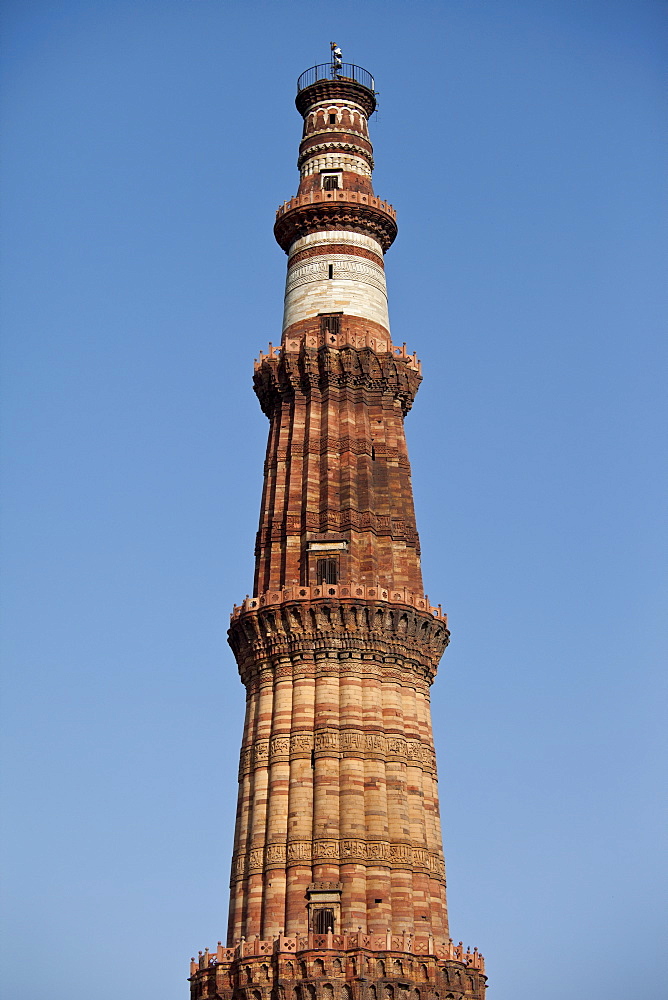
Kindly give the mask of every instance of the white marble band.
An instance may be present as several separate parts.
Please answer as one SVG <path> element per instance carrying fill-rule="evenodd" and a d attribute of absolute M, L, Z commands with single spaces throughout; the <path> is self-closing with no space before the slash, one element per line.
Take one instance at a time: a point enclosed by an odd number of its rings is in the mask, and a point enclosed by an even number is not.
<path fill-rule="evenodd" d="M 367 161 L 360 157 L 338 153 L 317 154 L 305 161 L 302 165 L 300 173 L 302 178 L 322 171 L 339 170 L 355 173 L 359 175 L 370 177 L 372 173 L 371 169 Z"/>
<path fill-rule="evenodd" d="M 320 313 L 337 312 L 371 320 L 389 330 L 389 322 L 385 274 L 381 267 L 366 259 L 351 255 L 325 254 L 304 261 L 289 269 L 286 286 L 283 330 L 296 322 L 316 316 Z"/>
<path fill-rule="evenodd" d="M 293 290 L 312 281 L 345 279 L 350 280 L 361 281 L 371 285 L 386 295 L 386 283 L 383 269 L 369 260 L 353 255 L 332 254 L 312 257 L 296 265 L 289 270 L 286 282 L 286 295 L 290 294 Z"/>

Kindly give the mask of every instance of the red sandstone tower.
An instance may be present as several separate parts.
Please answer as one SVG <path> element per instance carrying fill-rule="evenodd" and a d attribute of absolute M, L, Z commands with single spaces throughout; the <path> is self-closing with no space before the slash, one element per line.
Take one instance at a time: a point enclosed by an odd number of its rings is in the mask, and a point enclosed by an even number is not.
<path fill-rule="evenodd" d="M 297 195 L 278 209 L 274 232 L 288 259 L 282 340 L 255 364 L 255 390 L 270 424 L 257 544 L 254 596 L 233 610 L 229 638 L 247 694 L 226 946 L 202 953 L 191 965 L 191 997 L 214 996 L 234 1000 L 483 1000 L 485 984 L 483 957 L 450 941 L 429 692 L 449 635 L 445 615 L 424 596 L 403 420 L 421 381 L 419 361 L 391 342 L 383 258 L 397 234 L 395 209 L 374 195 L 368 121 L 376 106 L 373 78 L 362 68 L 341 62 L 340 51 L 332 46 L 332 63 L 311 68 L 299 77 L 296 103 L 305 123 L 299 151 L 300 186 Z"/>

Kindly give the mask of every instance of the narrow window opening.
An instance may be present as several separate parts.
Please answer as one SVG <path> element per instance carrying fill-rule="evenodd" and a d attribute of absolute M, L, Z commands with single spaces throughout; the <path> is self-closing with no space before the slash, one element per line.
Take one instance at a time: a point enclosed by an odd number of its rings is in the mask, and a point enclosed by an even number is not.
<path fill-rule="evenodd" d="M 371 453 L 371 457 L 372 461 L 375 461 L 376 457 L 375 448 L 372 444 Z"/>
<path fill-rule="evenodd" d="M 329 264 L 328 267 L 328 277 L 329 279 L 333 279 L 333 264 Z"/>
<path fill-rule="evenodd" d="M 337 583 L 337 559 L 328 558 L 326 559 L 318 559 L 316 572 L 317 582 L 320 586 L 321 584 L 334 585 Z"/>
<path fill-rule="evenodd" d="M 334 910 L 331 908 L 322 908 L 316 910 L 314 914 L 314 932 L 317 934 L 326 934 L 330 929 L 333 933 L 334 927 Z"/>
<path fill-rule="evenodd" d="M 340 331 L 340 315 L 324 315 L 320 317 L 321 328 L 321 333 L 328 334 L 338 335 Z"/>
<path fill-rule="evenodd" d="M 311 751 L 311 756 L 310 761 L 312 770 L 313 769 L 315 769 L 315 752 L 313 748 Z"/>
<path fill-rule="evenodd" d="M 329 124 L 335 124 L 336 122 L 336 114 L 330 113 L 329 116 Z"/>

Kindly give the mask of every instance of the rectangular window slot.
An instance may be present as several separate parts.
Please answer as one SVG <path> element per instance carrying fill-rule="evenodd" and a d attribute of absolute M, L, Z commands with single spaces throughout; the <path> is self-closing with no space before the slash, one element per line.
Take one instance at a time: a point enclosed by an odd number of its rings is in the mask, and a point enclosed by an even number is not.
<path fill-rule="evenodd" d="M 318 559 L 316 570 L 317 584 L 336 585 L 338 576 L 337 569 L 337 559 Z"/>
<path fill-rule="evenodd" d="M 314 911 L 313 918 L 314 932 L 317 934 L 326 934 L 329 930 L 334 931 L 334 908 L 322 908 Z"/>
<path fill-rule="evenodd" d="M 333 277 L 333 264 L 329 264 L 328 267 L 328 279 L 332 279 Z"/>
<path fill-rule="evenodd" d="M 332 315 L 320 315 L 320 332 L 324 334 L 338 335 L 340 331 L 340 314 L 336 314 Z M 329 276 L 332 277 L 333 273 L 333 269 L 332 272 Z M 332 269 L 334 265 L 329 265 Z"/>
<path fill-rule="evenodd" d="M 321 176 L 322 188 L 326 191 L 332 191 L 340 189 L 342 185 L 340 182 L 342 176 L 338 173 L 323 173 Z"/>

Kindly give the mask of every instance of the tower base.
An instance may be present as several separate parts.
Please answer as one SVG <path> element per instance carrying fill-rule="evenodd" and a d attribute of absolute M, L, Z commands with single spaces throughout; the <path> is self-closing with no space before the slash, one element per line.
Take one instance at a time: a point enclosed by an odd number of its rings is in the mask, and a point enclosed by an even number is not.
<path fill-rule="evenodd" d="M 486 985 L 483 956 L 451 941 L 438 944 L 432 938 L 403 935 L 334 934 L 330 932 L 292 937 L 281 935 L 269 941 L 256 938 L 229 949 L 219 944 L 215 952 L 203 951 L 191 964 L 191 1000 L 214 997 L 224 1000 L 484 1000 Z"/>

